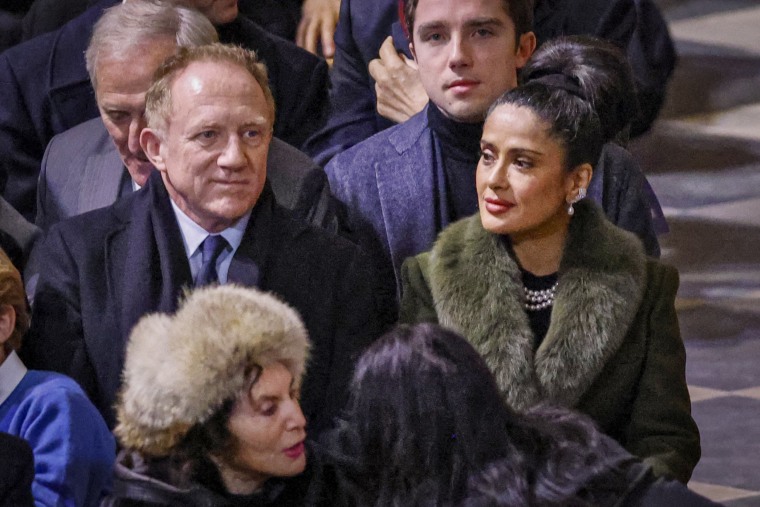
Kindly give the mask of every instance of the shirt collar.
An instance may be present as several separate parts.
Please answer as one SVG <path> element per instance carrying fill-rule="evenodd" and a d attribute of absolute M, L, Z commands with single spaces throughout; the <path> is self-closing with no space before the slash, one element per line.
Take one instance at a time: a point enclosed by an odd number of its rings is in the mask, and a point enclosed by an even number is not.
<path fill-rule="evenodd" d="M 18 385 L 26 374 L 27 369 L 14 350 L 0 366 L 0 406 L 8 398 Z"/>
<path fill-rule="evenodd" d="M 179 225 L 182 236 L 187 257 L 190 258 L 198 249 L 200 245 L 210 233 L 204 229 L 189 217 L 178 207 L 174 201 L 170 199 L 171 204 Z M 249 220 L 251 215 L 251 209 L 234 224 L 220 233 L 228 243 L 234 252 L 240 245 Z"/>

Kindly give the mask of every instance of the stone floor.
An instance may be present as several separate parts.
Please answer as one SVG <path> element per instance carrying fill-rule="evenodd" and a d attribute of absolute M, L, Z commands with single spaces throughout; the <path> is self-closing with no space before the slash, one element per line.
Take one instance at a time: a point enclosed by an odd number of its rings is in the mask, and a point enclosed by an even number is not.
<path fill-rule="evenodd" d="M 677 266 L 682 276 L 677 303 L 681 327 L 687 350 L 687 374 L 695 418 L 701 430 L 703 453 L 689 487 L 730 507 L 760 506 L 760 0 L 659 0 L 676 42 L 680 59 L 661 118 L 650 134 L 634 142 L 632 148 L 661 200 L 672 232 L 661 237 L 664 260 Z"/>

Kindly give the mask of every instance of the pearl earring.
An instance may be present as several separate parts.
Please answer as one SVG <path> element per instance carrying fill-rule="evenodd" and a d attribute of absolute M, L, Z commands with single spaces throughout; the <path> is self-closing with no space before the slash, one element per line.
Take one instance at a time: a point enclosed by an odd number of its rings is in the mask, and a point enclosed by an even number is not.
<path fill-rule="evenodd" d="M 586 197 L 586 190 L 584 187 L 580 187 L 578 191 L 577 196 L 570 201 L 568 207 L 567 212 L 569 216 L 573 216 L 575 211 L 573 205 L 577 202 Z"/>

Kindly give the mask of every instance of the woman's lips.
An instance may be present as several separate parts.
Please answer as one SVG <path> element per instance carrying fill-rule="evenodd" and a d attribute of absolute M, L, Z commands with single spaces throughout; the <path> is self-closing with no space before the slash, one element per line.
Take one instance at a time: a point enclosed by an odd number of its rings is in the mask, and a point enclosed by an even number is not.
<path fill-rule="evenodd" d="M 511 209 L 515 204 L 497 198 L 487 197 L 484 200 L 486 210 L 491 214 L 496 215 L 505 213 Z"/>
<path fill-rule="evenodd" d="M 293 459 L 299 458 L 304 452 L 304 442 L 302 441 L 297 444 L 291 447 L 284 449 L 284 454 L 290 458 Z"/>

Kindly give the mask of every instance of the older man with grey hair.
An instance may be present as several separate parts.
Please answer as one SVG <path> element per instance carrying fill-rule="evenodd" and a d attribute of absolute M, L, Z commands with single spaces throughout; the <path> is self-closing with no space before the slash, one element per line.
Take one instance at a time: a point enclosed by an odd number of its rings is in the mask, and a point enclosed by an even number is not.
<path fill-rule="evenodd" d="M 106 9 L 123 2 L 119 0 L 99 0 L 95 5 L 57 30 L 22 43 L 0 54 L 0 190 L 5 198 L 28 219 L 34 219 L 36 191 L 40 165 L 45 148 L 53 136 L 97 116 L 98 110 L 83 56 L 88 44 L 94 25 Z M 199 9 L 217 29 L 220 41 L 255 50 L 260 58 L 268 67 L 270 84 L 277 104 L 277 115 L 274 127 L 276 136 L 298 148 L 321 123 L 327 102 L 328 70 L 325 61 L 285 40 L 271 35 L 262 28 L 238 13 L 238 0 L 155 0 L 160 3 L 180 4 Z"/>
<path fill-rule="evenodd" d="M 354 361 L 384 326 L 374 293 L 374 276 L 363 253 L 350 241 L 299 221 L 279 205 L 269 182 L 267 157 L 272 135 L 274 104 L 265 69 L 253 52 L 229 45 L 216 44 L 181 49 L 161 66 L 145 98 L 148 127 L 142 130 L 140 144 L 157 170 L 152 172 L 145 187 L 110 206 L 60 222 L 49 231 L 40 250 L 41 273 L 34 305 L 33 323 L 25 348 L 29 366 L 66 373 L 79 381 L 108 422 L 112 422 L 128 332 L 143 315 L 157 311 L 172 312 L 186 287 L 233 283 L 269 291 L 294 307 L 303 319 L 314 347 L 303 386 L 303 407 L 313 433 L 327 429 L 346 401 Z"/>
<path fill-rule="evenodd" d="M 44 230 L 60 220 L 111 204 L 117 199 L 143 186 L 154 169 L 139 144 L 140 133 L 145 126 L 144 112 L 145 98 L 152 76 L 161 63 L 179 47 L 199 46 L 218 41 L 217 33 L 208 19 L 198 11 L 169 3 L 146 0 L 131 0 L 108 9 L 96 24 L 86 54 L 86 65 L 96 97 L 100 117 L 90 120 L 54 137 L 48 145 L 42 163 L 38 187 L 36 224 Z M 323 225 L 334 227 L 325 175 L 310 159 L 293 147 L 278 139 L 273 139 L 269 156 L 269 170 L 271 185 L 279 202 L 301 218 Z"/>

